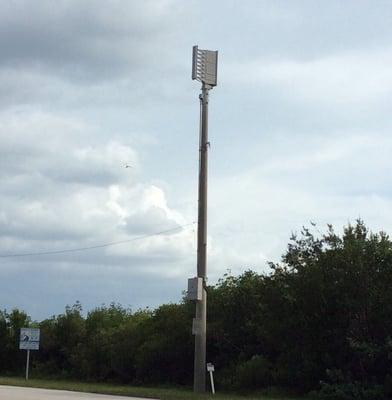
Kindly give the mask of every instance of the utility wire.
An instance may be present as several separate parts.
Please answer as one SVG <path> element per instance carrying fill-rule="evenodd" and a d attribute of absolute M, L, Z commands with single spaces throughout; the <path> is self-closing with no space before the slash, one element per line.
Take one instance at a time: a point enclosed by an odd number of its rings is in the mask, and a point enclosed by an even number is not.
<path fill-rule="evenodd" d="M 85 251 L 94 249 L 103 248 L 111 246 L 135 241 L 144 239 L 150 237 L 157 236 L 166 233 L 172 232 L 185 227 L 191 226 L 196 224 L 196 222 L 192 222 L 184 225 L 179 226 L 169 229 L 144 235 L 130 239 L 112 242 L 105 243 L 103 244 L 77 248 L 60 250 L 46 251 L 27 253 L 21 253 L 0 255 L 0 258 L 8 258 L 17 257 L 34 256 L 47 255 L 68 253 Z"/>

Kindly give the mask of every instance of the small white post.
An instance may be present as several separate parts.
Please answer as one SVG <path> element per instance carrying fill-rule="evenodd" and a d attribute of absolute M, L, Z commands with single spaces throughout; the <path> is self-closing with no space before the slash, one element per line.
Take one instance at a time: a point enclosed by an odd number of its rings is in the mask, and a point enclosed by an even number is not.
<path fill-rule="evenodd" d="M 210 376 L 211 386 L 212 394 L 215 394 L 215 389 L 214 384 L 213 373 L 215 369 L 213 364 L 211 363 L 207 363 L 207 371 L 208 371 Z"/>
<path fill-rule="evenodd" d="M 212 394 L 215 394 L 215 389 L 214 385 L 213 372 L 211 369 L 210 372 L 209 370 L 211 383 Z"/>
<path fill-rule="evenodd" d="M 30 353 L 30 349 L 28 349 L 27 352 L 26 367 L 26 380 L 28 380 L 29 374 L 29 367 Z"/>

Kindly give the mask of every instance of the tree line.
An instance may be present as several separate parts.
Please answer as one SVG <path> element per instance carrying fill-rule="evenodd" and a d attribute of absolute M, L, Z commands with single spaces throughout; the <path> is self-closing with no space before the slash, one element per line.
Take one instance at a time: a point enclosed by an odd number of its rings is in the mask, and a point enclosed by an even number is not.
<path fill-rule="evenodd" d="M 216 365 L 216 383 L 219 388 L 244 392 L 274 386 L 283 387 L 301 393 L 313 392 L 322 399 L 387 399 L 392 397 L 392 242 L 385 233 L 372 234 L 361 220 L 353 225 L 348 225 L 340 236 L 329 225 L 326 233 L 315 235 L 312 228 L 304 228 L 299 235 L 293 235 L 280 263 L 270 263 L 270 273 L 260 273 L 250 270 L 238 276 L 227 274 L 215 285 L 208 286 L 208 360 Z M 179 304 L 165 304 L 153 310 L 145 309 L 133 311 L 116 304 L 98 307 L 84 315 L 80 303 L 66 307 L 64 313 L 38 322 L 32 322 L 25 312 L 18 310 L 0 312 L 0 374 L 23 374 L 26 353 L 18 350 L 19 332 L 20 327 L 32 326 L 41 328 L 41 349 L 33 354 L 32 376 L 55 377 L 140 384 L 169 384 L 192 385 L 194 340 L 191 332 L 194 304 L 184 298 Z"/>

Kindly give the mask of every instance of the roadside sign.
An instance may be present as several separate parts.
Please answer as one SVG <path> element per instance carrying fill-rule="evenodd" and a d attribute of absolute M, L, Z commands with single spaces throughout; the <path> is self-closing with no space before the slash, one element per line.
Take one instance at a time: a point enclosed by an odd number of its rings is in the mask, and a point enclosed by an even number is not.
<path fill-rule="evenodd" d="M 213 373 L 215 370 L 215 368 L 213 364 L 211 363 L 207 363 L 206 366 L 210 376 L 211 389 L 213 394 L 215 394 L 215 388 L 214 384 Z"/>
<path fill-rule="evenodd" d="M 40 333 L 40 329 L 32 328 L 21 328 L 20 333 L 19 349 L 24 350 L 39 350 Z"/>
<path fill-rule="evenodd" d="M 30 352 L 30 350 L 39 350 L 40 333 L 40 329 L 34 328 L 21 328 L 20 333 L 19 349 L 23 350 L 27 350 L 26 367 L 26 380 L 28 380 L 29 374 Z"/>

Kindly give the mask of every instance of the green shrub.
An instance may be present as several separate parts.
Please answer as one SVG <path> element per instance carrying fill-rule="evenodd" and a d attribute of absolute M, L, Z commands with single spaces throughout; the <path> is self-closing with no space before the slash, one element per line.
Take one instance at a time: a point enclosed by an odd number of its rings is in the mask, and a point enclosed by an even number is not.
<path fill-rule="evenodd" d="M 236 377 L 234 385 L 236 389 L 248 390 L 264 388 L 271 385 L 271 365 L 269 361 L 264 357 L 260 355 L 255 355 L 251 359 L 239 364 L 236 370 Z"/>
<path fill-rule="evenodd" d="M 322 383 L 321 389 L 316 396 L 321 400 L 387 400 L 389 397 L 386 396 L 382 385 L 366 386 L 358 382 L 349 383 L 333 384 Z"/>

